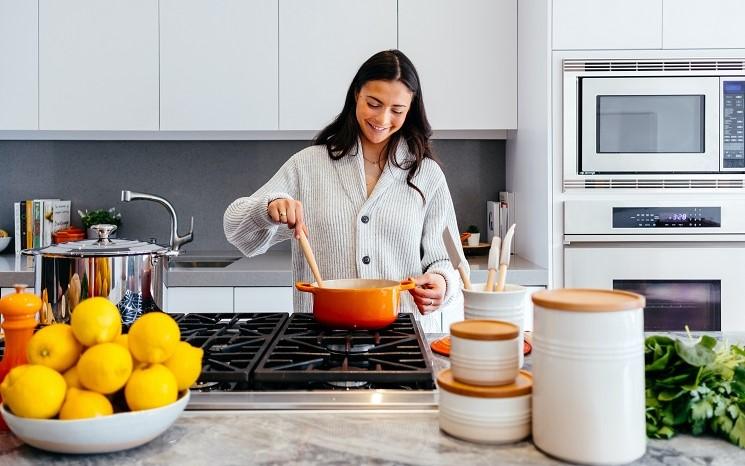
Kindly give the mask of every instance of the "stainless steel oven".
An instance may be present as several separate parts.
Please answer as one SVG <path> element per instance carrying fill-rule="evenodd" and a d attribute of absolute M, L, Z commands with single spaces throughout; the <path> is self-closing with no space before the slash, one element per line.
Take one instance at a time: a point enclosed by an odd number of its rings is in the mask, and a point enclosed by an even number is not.
<path fill-rule="evenodd" d="M 563 60 L 563 105 L 564 173 L 565 187 L 588 187 L 586 181 L 607 180 L 610 187 L 666 187 L 664 183 L 644 185 L 645 180 L 683 180 L 691 182 L 687 185 L 678 183 L 672 187 L 697 187 L 695 181 L 711 180 L 730 181 L 721 187 L 741 187 L 745 176 L 745 60 L 576 60 Z M 628 181 L 643 182 L 629 186 Z"/>
<path fill-rule="evenodd" d="M 638 292 L 646 296 L 645 330 L 683 330 L 686 325 L 692 330 L 745 331 L 745 201 L 736 200 L 693 202 L 689 200 L 663 200 L 639 201 L 586 200 L 566 201 L 564 207 L 564 283 L 566 287 L 619 289 Z"/>

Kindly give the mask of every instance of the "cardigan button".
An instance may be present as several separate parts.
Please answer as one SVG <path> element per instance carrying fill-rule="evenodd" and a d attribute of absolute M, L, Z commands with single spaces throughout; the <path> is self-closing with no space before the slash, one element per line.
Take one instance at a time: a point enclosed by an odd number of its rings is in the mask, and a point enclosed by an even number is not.
<path fill-rule="evenodd" d="M 361 219 L 362 223 L 367 224 L 369 221 L 369 217 L 365 215 L 361 217 Z"/>
<path fill-rule="evenodd" d="M 362 258 L 362 262 L 367 265 L 368 264 L 369 264 L 371 260 L 369 256 L 365 256 Z"/>

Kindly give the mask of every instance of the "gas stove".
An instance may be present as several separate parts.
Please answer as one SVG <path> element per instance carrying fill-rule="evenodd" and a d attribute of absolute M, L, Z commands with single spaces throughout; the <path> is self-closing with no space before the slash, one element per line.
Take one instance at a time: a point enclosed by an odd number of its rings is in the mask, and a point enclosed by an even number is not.
<path fill-rule="evenodd" d="M 200 378 L 191 388 L 191 399 L 187 409 L 196 410 L 259 409 L 294 409 L 354 410 L 367 409 L 430 410 L 438 408 L 430 352 L 420 328 L 412 314 L 401 313 L 392 325 L 376 331 L 328 329 L 316 322 L 310 314 L 264 313 L 234 314 L 172 314 L 181 329 L 182 339 L 204 349 L 203 368 Z"/>

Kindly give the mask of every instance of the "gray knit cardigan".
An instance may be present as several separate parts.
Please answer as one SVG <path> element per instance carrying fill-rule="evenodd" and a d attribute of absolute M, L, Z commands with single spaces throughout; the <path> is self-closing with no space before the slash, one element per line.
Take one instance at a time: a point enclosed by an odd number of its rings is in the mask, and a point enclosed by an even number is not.
<path fill-rule="evenodd" d="M 324 145 L 311 146 L 293 155 L 270 180 L 250 197 L 241 197 L 230 204 L 224 215 L 224 231 L 227 239 L 247 256 L 255 256 L 265 252 L 276 243 L 293 238 L 293 231 L 271 219 L 267 212 L 268 203 L 279 198 L 296 199 L 302 201 L 309 241 L 314 252 L 323 279 L 366 278 L 401 280 L 428 272 L 440 273 L 446 280 L 445 301 L 438 312 L 421 317 L 409 292 L 402 292 L 401 311 L 415 313 L 425 331 L 439 331 L 443 322 L 447 323 L 461 319 L 463 314 L 460 277 L 449 261 L 442 239 L 442 232 L 447 224 L 453 232 L 458 232 L 453 204 L 444 175 L 437 163 L 426 158 L 412 181 L 424 194 L 424 199 L 406 183 L 406 171 L 387 163 L 371 195 L 367 196 L 361 146 L 358 142 L 357 151 L 338 160 L 331 160 Z M 312 275 L 297 242 L 292 241 L 293 277 L 295 281 L 314 282 Z M 312 312 L 312 295 L 294 290 L 294 312 Z M 396 157 L 400 164 L 412 156 L 403 142 L 397 148 Z"/>

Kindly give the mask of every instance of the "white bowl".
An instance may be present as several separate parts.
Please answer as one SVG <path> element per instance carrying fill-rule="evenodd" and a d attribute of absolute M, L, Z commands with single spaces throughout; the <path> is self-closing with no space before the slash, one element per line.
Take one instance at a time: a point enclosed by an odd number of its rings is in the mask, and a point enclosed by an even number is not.
<path fill-rule="evenodd" d="M 0 252 L 2 252 L 10 243 L 13 237 L 11 236 L 7 236 L 9 237 L 0 237 Z"/>
<path fill-rule="evenodd" d="M 36 419 L 23 418 L 13 415 L 5 406 L 1 404 L 2 414 L 10 430 L 24 442 L 39 449 L 55 452 L 83 454 L 111 452 L 133 448 L 144 444 L 158 436 L 170 427 L 187 405 L 190 397 L 190 392 L 186 391 L 177 401 L 163 407 L 147 410 L 118 413 L 107 416 L 76 420 Z"/>

